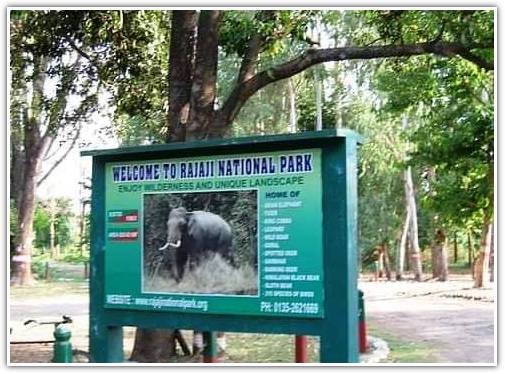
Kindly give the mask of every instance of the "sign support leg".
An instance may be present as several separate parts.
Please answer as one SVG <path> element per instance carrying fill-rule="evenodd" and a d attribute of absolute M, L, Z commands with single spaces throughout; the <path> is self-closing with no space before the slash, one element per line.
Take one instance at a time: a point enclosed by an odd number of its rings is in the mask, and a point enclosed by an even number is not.
<path fill-rule="evenodd" d="M 95 326 L 96 327 L 91 329 L 90 342 L 90 347 L 91 361 L 98 363 L 117 363 L 124 362 L 123 339 L 123 328 L 120 326 L 109 327 L 105 326 L 101 327 Z"/>
<path fill-rule="evenodd" d="M 205 345 L 203 357 L 203 362 L 206 363 L 217 363 L 218 361 L 218 350 L 216 336 L 216 332 L 204 332 L 204 341 Z"/>

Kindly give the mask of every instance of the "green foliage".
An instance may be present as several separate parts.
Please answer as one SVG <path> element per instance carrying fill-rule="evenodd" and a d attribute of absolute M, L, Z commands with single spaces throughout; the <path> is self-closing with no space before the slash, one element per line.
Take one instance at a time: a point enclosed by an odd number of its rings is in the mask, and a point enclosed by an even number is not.
<path fill-rule="evenodd" d="M 126 134 L 127 143 L 133 143 L 132 137 L 140 142 L 152 141 L 159 137 L 159 129 L 164 122 L 164 115 L 167 101 L 168 47 L 169 11 L 131 10 L 97 11 L 96 10 L 30 11 L 11 11 L 11 46 L 17 48 L 11 50 L 11 67 L 14 82 L 20 80 L 36 56 L 49 56 L 53 62 L 47 73 L 51 78 L 61 79 L 63 91 L 84 97 L 81 106 L 74 112 L 76 120 L 82 120 L 97 107 L 97 95 L 89 95 L 93 87 L 99 80 L 113 95 L 108 104 L 115 106 L 115 124 L 120 134 Z M 70 74 L 68 61 L 78 56 L 80 65 L 78 75 Z M 57 112 L 58 100 L 48 100 L 43 102 L 45 111 Z M 67 115 L 65 119 L 68 123 L 71 118 Z M 130 117 L 134 118 L 131 124 Z"/>
<path fill-rule="evenodd" d="M 74 46 L 78 43 L 83 48 L 88 47 L 83 45 L 84 38 L 81 26 L 87 16 L 98 16 L 97 13 L 82 11 L 70 11 L 12 10 L 11 14 L 10 35 L 11 52 L 10 66 L 12 75 L 11 102 L 14 111 L 11 114 L 13 120 L 19 118 L 19 110 L 27 107 L 27 85 L 33 85 L 39 74 L 43 75 L 45 80 L 51 80 L 55 87 L 51 90 L 46 90 L 42 97 L 34 96 L 35 101 L 31 107 L 33 118 L 38 122 L 43 114 L 51 132 L 56 135 L 63 127 L 68 131 L 73 126 L 77 126 L 80 121 L 86 120 L 97 105 L 97 98 L 96 81 L 98 77 L 96 68 L 91 61 L 74 52 Z M 78 101 L 72 106 L 67 105 L 70 94 Z M 47 67 L 44 60 L 48 62 Z"/>
<path fill-rule="evenodd" d="M 71 219 L 75 216 L 71 210 L 71 199 L 59 198 L 54 201 L 48 200 L 42 200 L 37 202 L 35 212 L 33 225 L 34 225 L 35 238 L 34 245 L 38 248 L 48 248 L 50 245 L 50 232 L 51 220 L 53 220 L 55 237 L 54 238 L 54 244 L 64 248 L 73 242 L 73 231 Z"/>
<path fill-rule="evenodd" d="M 468 61 L 456 58 L 444 60 L 423 56 L 403 61 L 387 62 L 382 65 L 375 76 L 374 85 L 383 99 L 382 111 L 392 116 L 407 116 L 409 125 L 404 134 L 412 145 L 406 162 L 414 168 L 418 203 L 419 238 L 421 247 L 432 245 L 434 231 L 442 227 L 447 233 L 461 231 L 477 235 L 485 219 L 493 216 L 493 203 L 494 185 L 493 176 L 494 138 L 493 73 L 484 71 Z M 492 22 L 487 24 L 488 32 L 492 30 Z"/>
<path fill-rule="evenodd" d="M 64 254 L 60 261 L 67 263 L 79 264 L 80 263 L 85 263 L 89 262 L 89 252 L 86 252 L 81 254 L 81 252 L 76 250 L 74 250 Z"/>
<path fill-rule="evenodd" d="M 110 63 L 107 67 L 110 71 L 111 79 L 117 91 L 114 96 L 116 108 L 115 115 L 115 127 L 120 138 L 125 140 L 125 145 L 159 142 L 162 137 L 160 130 L 164 125 L 166 108 L 168 101 L 168 77 L 169 11 L 155 11 L 141 10 L 139 11 L 123 11 L 123 23 L 118 37 L 114 34 L 110 35 L 111 49 L 117 63 Z"/>
<path fill-rule="evenodd" d="M 296 107 L 298 114 L 297 128 L 301 131 L 316 131 L 316 102 L 315 85 L 318 84 L 317 80 L 324 82 L 325 76 L 327 74 L 322 67 L 316 67 L 316 68 L 307 70 L 300 78 L 300 82 L 297 93 L 298 94 L 297 98 Z M 322 104 L 321 102 L 322 120 L 323 128 L 334 128 L 337 114 L 336 111 L 337 109 L 334 101 L 330 99 L 327 99 L 323 92 L 321 96 Z M 316 77 L 314 71 L 316 69 L 320 72 Z"/>
<path fill-rule="evenodd" d="M 378 33 L 383 41 L 394 43 L 401 43 L 430 42 L 436 40 L 442 40 L 482 43 L 493 39 L 494 12 L 490 10 L 445 10 L 441 11 L 425 10 L 381 10 L 379 11 L 367 11 L 363 13 L 368 23 L 376 26 Z"/>
<path fill-rule="evenodd" d="M 364 143 L 360 148 L 358 193 L 359 199 L 359 240 L 362 258 L 366 263 L 373 260 L 371 256 L 375 247 L 384 243 L 392 250 L 396 247 L 405 217 L 405 194 L 404 189 L 402 157 L 405 147 L 399 122 L 387 117 L 380 117 L 363 103 L 356 102 L 361 107 L 360 116 L 353 122 L 357 124 L 357 129 L 364 137 Z"/>
<path fill-rule="evenodd" d="M 494 139 L 493 74 L 460 57 L 419 56 L 371 61 L 343 61 L 330 67 L 320 65 L 291 78 L 295 88 L 299 131 L 313 130 L 315 122 L 315 72 L 325 83 L 322 100 L 323 123 L 328 129 L 338 124 L 355 129 L 364 136 L 365 142 L 360 151 L 359 192 L 360 245 L 365 256 L 378 244 L 386 243 L 390 249 L 395 248 L 405 217 L 402 171 L 411 165 L 418 199 L 419 230 L 421 246 L 430 244 L 433 229 L 439 225 L 476 230 L 486 216 L 492 215 L 494 185 L 493 176 Z M 54 61 L 49 72 L 68 86 L 70 78 L 64 56 L 72 50 L 71 42 L 91 58 L 83 64 L 80 73 L 91 81 L 99 78 L 113 93 L 112 103 L 116 106 L 114 123 L 116 132 L 124 145 L 161 142 L 168 100 L 167 93 L 170 12 L 152 10 L 90 11 L 12 11 L 11 46 L 30 54 L 50 53 Z M 257 72 L 289 59 L 308 49 L 307 35 L 317 27 L 338 46 L 360 46 L 430 42 L 439 40 L 478 44 L 488 43 L 494 36 L 494 12 L 481 10 L 450 10 L 296 11 L 284 10 L 260 14 L 256 11 L 224 11 L 219 37 L 218 107 L 224 103 L 234 86 L 248 40 L 256 33 L 266 38 L 259 57 Z M 184 203 L 191 209 L 209 209 L 227 217 L 236 230 L 236 248 L 244 248 L 253 235 L 248 230 L 257 225 L 242 213 L 249 203 L 245 194 L 218 202 L 213 196 L 208 203 L 193 195 L 172 194 L 152 203 L 152 236 L 147 238 L 149 247 L 156 248 L 163 244 L 166 218 L 171 206 Z M 230 136 L 287 132 L 290 107 L 286 80 L 265 87 L 249 99 L 236 118 Z M 10 53 L 14 88 L 20 87 L 31 60 L 21 53 Z M 48 243 L 42 234 L 47 224 L 43 211 L 38 211 L 38 244 Z M 473 49 L 472 54 L 488 63 L 493 61 L 493 49 Z M 11 111 L 24 104 L 13 88 Z M 56 108 L 58 104 L 54 99 L 40 103 L 46 110 Z M 246 249 L 238 253 L 245 261 L 252 261 Z M 89 82 L 81 88 L 73 87 L 76 92 L 90 88 Z M 408 128 L 404 129 L 401 118 L 408 117 Z"/>
<path fill-rule="evenodd" d="M 32 255 L 31 270 L 37 279 L 42 279 L 45 277 L 46 265 L 50 259 L 50 253 L 34 253 L 36 254 Z"/>
<path fill-rule="evenodd" d="M 287 38 L 294 40 L 304 41 L 307 28 L 312 24 L 318 12 L 305 10 L 301 11 L 292 11 L 282 10 L 278 11 L 270 12 L 266 15 L 256 11 L 228 11 L 224 12 L 223 21 L 219 31 L 220 44 L 227 55 L 237 54 L 239 56 L 243 56 L 246 50 L 249 41 L 251 37 L 257 34 L 264 38 L 265 42 L 262 51 L 267 52 L 270 56 L 274 56 L 285 50 L 285 45 L 281 40 Z"/>
<path fill-rule="evenodd" d="M 39 203 L 38 203 L 35 210 L 34 219 L 33 223 L 34 227 L 35 237 L 34 246 L 38 248 L 48 247 L 50 239 L 50 219 L 49 215 Z"/>

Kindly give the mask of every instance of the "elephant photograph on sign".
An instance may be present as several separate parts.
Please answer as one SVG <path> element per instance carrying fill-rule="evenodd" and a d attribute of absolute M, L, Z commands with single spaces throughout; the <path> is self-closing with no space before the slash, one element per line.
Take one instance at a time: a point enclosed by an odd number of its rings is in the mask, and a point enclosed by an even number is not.
<path fill-rule="evenodd" d="M 195 211 L 189 212 L 183 207 L 179 207 L 171 210 L 167 222 L 167 241 L 165 245 L 158 249 L 163 252 L 163 256 L 166 262 L 172 266 L 172 272 L 176 281 L 179 282 L 183 279 L 186 264 L 192 269 L 199 265 L 201 260 L 213 254 L 218 254 L 231 265 L 234 265 L 232 246 L 232 234 L 230 225 L 220 216 L 210 212 L 202 211 Z"/>
<path fill-rule="evenodd" d="M 258 291 L 257 250 L 257 194 L 256 190 L 230 191 L 187 193 L 167 193 L 143 194 L 143 292 L 172 293 L 256 295 Z"/>

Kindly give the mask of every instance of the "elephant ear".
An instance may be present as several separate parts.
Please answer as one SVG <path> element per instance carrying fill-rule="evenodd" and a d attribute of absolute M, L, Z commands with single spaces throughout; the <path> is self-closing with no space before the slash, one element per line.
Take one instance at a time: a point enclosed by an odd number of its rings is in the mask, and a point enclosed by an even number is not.
<path fill-rule="evenodd" d="M 194 216 L 194 212 L 186 212 L 185 217 L 186 222 L 186 226 L 188 225 L 190 221 L 193 217 Z"/>
<path fill-rule="evenodd" d="M 194 213 L 192 212 L 186 212 L 185 219 L 185 223 L 186 223 L 183 229 L 184 231 L 190 235 L 194 229 Z"/>

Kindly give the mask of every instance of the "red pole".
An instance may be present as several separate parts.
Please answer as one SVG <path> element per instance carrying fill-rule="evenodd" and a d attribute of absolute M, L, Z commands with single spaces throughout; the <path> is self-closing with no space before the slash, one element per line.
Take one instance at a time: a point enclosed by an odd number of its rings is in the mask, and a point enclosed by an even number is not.
<path fill-rule="evenodd" d="M 219 361 L 217 357 L 218 356 L 203 356 L 203 362 L 206 363 L 218 363 Z"/>
<path fill-rule="evenodd" d="M 358 290 L 358 298 L 359 326 L 358 324 L 359 332 L 359 349 L 360 353 L 366 353 L 368 349 L 367 332 L 367 328 L 365 315 L 364 296 L 363 292 L 360 290 Z"/>
<path fill-rule="evenodd" d="M 359 349 L 360 353 L 366 353 L 368 348 L 367 339 L 367 330 L 365 321 L 359 321 Z"/>
<path fill-rule="evenodd" d="M 307 336 L 296 336 L 295 339 L 295 362 L 298 363 L 304 363 L 308 362 L 307 345 L 307 340 L 308 342 Z"/>

